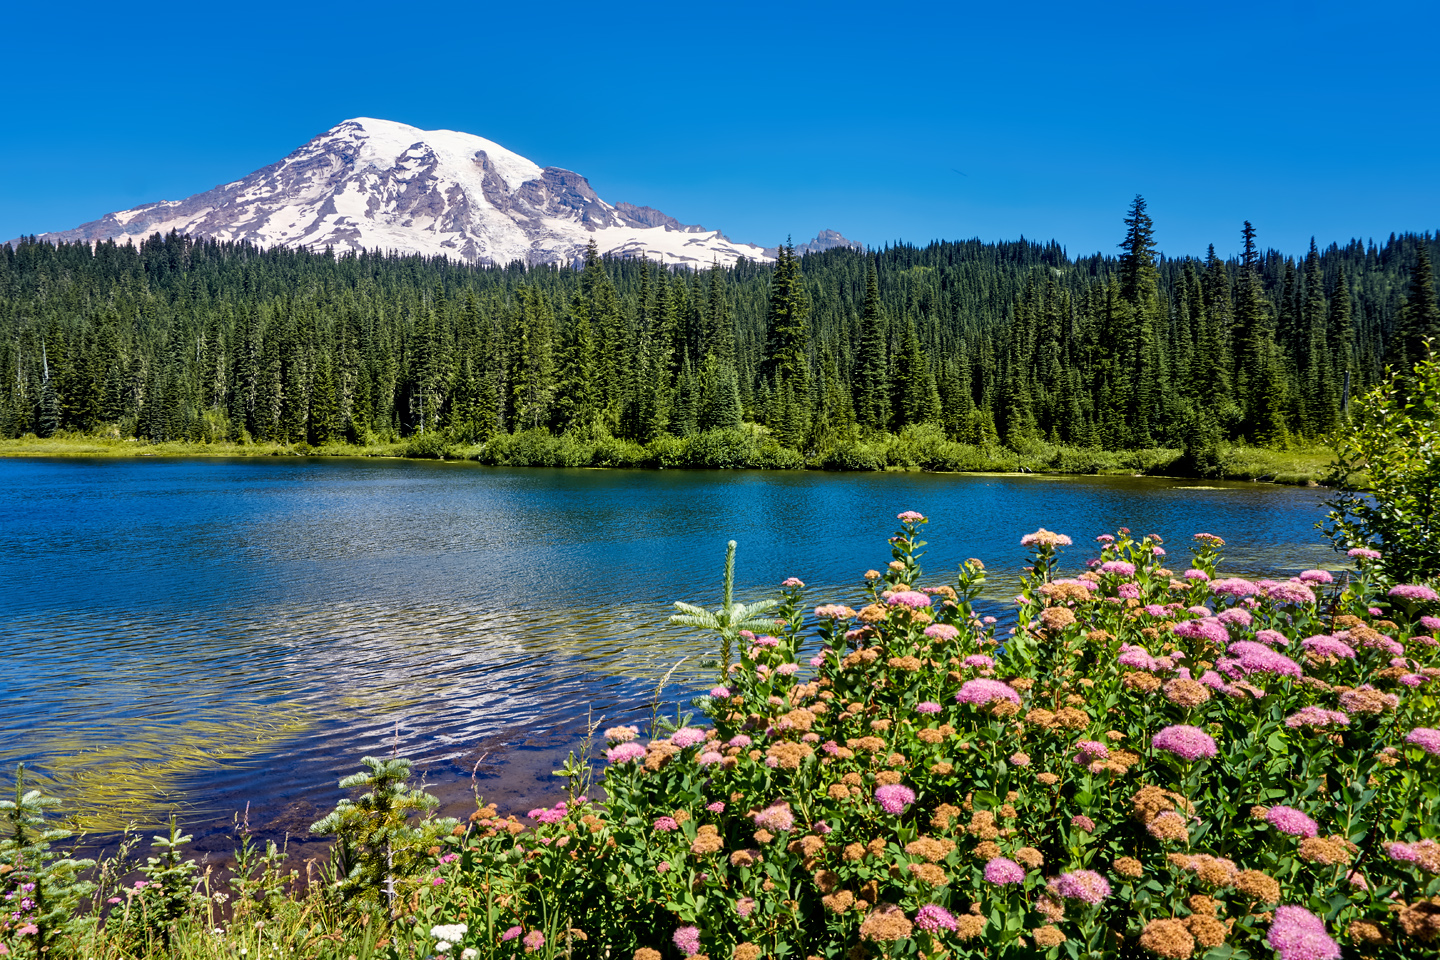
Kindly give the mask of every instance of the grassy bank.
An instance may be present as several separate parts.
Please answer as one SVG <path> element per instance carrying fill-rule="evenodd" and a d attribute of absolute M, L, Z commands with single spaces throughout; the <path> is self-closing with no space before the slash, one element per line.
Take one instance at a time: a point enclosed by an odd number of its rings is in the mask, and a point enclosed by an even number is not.
<path fill-rule="evenodd" d="M 664 437 L 645 445 L 607 437 L 586 439 L 534 430 L 499 436 L 484 443 L 456 441 L 442 433 L 369 444 L 340 443 L 321 446 L 267 442 L 148 442 L 121 437 L 73 434 L 0 440 L 0 456 L 21 457 L 390 457 L 462 460 L 497 466 L 737 469 L 814 469 L 859 472 L 893 470 L 1070 475 L 1193 476 L 1180 450 L 1162 448 L 1110 451 L 1029 441 L 1016 449 L 1003 446 L 979 446 L 949 441 L 936 431 L 921 428 L 893 436 L 842 444 L 809 458 L 775 443 L 760 430 L 717 431 L 684 438 Z M 1298 484 L 1322 483 L 1327 476 L 1334 452 L 1322 446 L 1276 449 L 1228 444 L 1221 448 L 1217 470 L 1207 478 Z"/>
<path fill-rule="evenodd" d="M 1006 634 L 972 605 L 987 583 L 985 565 L 969 559 L 948 584 L 927 577 L 919 564 L 927 519 L 909 511 L 864 578 L 865 606 L 813 605 L 797 579 L 769 602 L 686 615 L 719 631 L 716 685 L 688 714 L 606 729 L 604 758 L 585 751 L 566 762 L 567 801 L 506 818 L 480 797 L 466 820 L 438 818 L 405 759 L 370 759 L 341 785 L 356 794 L 310 828 L 335 839 L 328 860 L 310 866 L 310 884 L 285 869 L 281 850 L 243 844 L 228 880 L 186 864 L 175 824 L 146 851 L 132 847 L 98 865 L 54 859 L 61 835 L 45 833 L 44 799 L 20 787 L 0 808 L 0 892 L 15 904 L 0 916 L 0 953 L 28 957 L 397 960 L 873 960 L 879 958 L 1074 960 L 1084 957 L 1327 960 L 1429 956 L 1440 937 L 1440 800 L 1433 785 L 1439 760 L 1440 600 L 1429 586 L 1387 584 L 1368 550 L 1341 579 L 1318 569 L 1281 581 L 1224 577 L 1221 538 L 1200 533 L 1189 544 L 1104 534 L 1094 567 L 1074 579 L 1053 575 L 1071 537 L 1041 529 L 1020 541 L 1032 550 L 1017 598 L 1019 628 Z"/>

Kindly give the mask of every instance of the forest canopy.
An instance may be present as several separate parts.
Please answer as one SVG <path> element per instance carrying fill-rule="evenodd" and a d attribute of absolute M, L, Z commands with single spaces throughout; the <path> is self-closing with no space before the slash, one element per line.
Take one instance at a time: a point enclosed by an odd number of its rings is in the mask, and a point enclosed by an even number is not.
<path fill-rule="evenodd" d="M 836 250 L 695 272 L 667 270 L 650 261 L 589 256 L 575 267 L 469 266 L 440 258 L 275 248 L 156 234 L 137 247 L 25 241 L 0 248 L 0 436 L 100 433 L 158 441 L 378 442 L 432 433 L 466 444 L 525 429 L 641 443 L 757 424 L 777 443 L 814 459 L 846 444 L 924 424 L 960 443 L 1013 446 L 1035 439 L 1108 451 L 1163 447 L 1198 451 L 1224 440 L 1273 445 L 1328 437 L 1346 418 L 1349 400 L 1383 380 L 1386 365 L 1408 369 L 1425 356 L 1425 337 L 1440 335 L 1432 266 L 1440 238 L 1428 232 L 1310 249 L 1298 257 L 1261 249 L 1248 221 L 1239 258 L 1162 256 L 1142 197 L 1128 211 L 1118 254 L 1071 258 L 1057 243 L 968 241 Z"/>

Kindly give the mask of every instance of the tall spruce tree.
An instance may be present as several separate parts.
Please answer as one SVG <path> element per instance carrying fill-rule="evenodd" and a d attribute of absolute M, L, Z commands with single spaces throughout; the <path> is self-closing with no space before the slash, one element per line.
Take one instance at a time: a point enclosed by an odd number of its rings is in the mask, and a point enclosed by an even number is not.
<path fill-rule="evenodd" d="M 1415 264 L 1411 270 L 1405 304 L 1396 330 L 1392 338 L 1395 370 L 1408 374 L 1416 364 L 1428 357 L 1432 347 L 1440 346 L 1440 307 L 1437 303 L 1432 264 L 1423 244 L 1417 250 Z"/>
<path fill-rule="evenodd" d="M 879 292 L 876 266 L 873 258 L 866 258 L 866 286 L 861 324 L 861 333 L 855 370 L 855 412 L 858 423 L 867 430 L 878 431 L 886 429 L 890 423 L 888 335 L 887 326 Z"/>
<path fill-rule="evenodd" d="M 798 448 L 806 438 L 809 428 L 811 393 L 811 378 L 808 348 L 808 305 L 798 260 L 794 255 L 793 246 L 787 243 L 779 252 L 770 285 L 769 305 L 766 324 L 767 332 L 761 375 L 771 386 L 772 396 L 766 419 L 773 435 L 781 444 Z"/>

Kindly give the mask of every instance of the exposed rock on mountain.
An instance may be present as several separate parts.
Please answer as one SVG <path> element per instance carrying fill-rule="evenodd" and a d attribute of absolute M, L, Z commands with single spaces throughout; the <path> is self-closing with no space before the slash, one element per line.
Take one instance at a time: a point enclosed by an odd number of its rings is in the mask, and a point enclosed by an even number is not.
<path fill-rule="evenodd" d="M 827 250 L 844 247 L 857 249 L 863 249 L 863 244 L 849 240 L 836 231 L 829 229 L 822 229 L 814 240 L 806 243 L 795 245 L 794 251 L 797 256 L 802 256 L 806 254 L 823 252 Z M 772 259 L 778 255 L 779 247 L 765 248 L 765 254 Z"/>

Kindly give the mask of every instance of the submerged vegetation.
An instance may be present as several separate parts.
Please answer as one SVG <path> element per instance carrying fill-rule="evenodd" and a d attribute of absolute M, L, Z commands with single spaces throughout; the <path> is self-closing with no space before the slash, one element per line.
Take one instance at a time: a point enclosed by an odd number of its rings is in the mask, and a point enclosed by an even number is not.
<path fill-rule="evenodd" d="M 122 857 L 93 866 L 46 858 L 63 836 L 43 832 L 43 798 L 20 787 L 6 804 L 0 879 L 12 911 L 0 921 L 0 940 L 8 954 L 92 957 L 550 958 L 661 958 L 1066 957 L 1415 957 L 1440 947 L 1440 819 L 1434 765 L 1440 761 L 1440 601 L 1429 584 L 1391 580 L 1380 550 L 1353 548 L 1353 573 L 1308 570 L 1291 579 L 1254 581 L 1224 575 L 1220 537 L 1197 533 L 1185 561 L 1157 535 L 1101 534 L 1096 557 L 1078 577 L 1059 575 L 1068 536 L 1041 529 L 1021 541 L 1031 552 L 1011 632 L 973 606 L 988 572 L 971 559 L 946 583 L 922 571 L 924 516 L 904 512 L 886 563 L 865 574 L 865 606 L 807 605 L 804 583 L 790 578 L 773 608 L 681 609 L 735 646 L 693 714 L 608 729 L 603 766 L 587 745 L 564 766 L 568 799 L 518 819 L 484 802 L 464 821 L 430 816 L 433 800 L 409 785 L 406 761 L 373 759 L 345 784 L 362 793 L 313 827 L 335 837 L 330 860 L 308 885 L 282 872 L 280 852 L 246 843 L 228 890 L 180 857 L 174 825 L 144 865 Z"/>
<path fill-rule="evenodd" d="M 1430 261 L 1440 248 L 1429 233 L 1309 250 L 1300 259 L 1261 249 L 1248 222 L 1240 258 L 1159 256 L 1145 202 L 1137 197 L 1127 217 L 1120 256 L 1072 257 L 1055 244 L 955 242 L 832 252 L 689 274 L 592 254 L 577 267 L 463 266 L 443 259 L 272 249 L 157 235 L 136 247 L 32 242 L 0 247 L 0 435 L 7 453 L 60 451 L 91 443 L 110 451 L 163 452 L 176 443 L 287 453 L 358 450 L 408 456 L 461 456 L 498 464 L 975 469 L 1240 475 L 1233 448 L 1314 448 L 1346 422 L 1350 399 L 1380 382 L 1386 365 L 1408 370 L 1440 326 Z"/>

